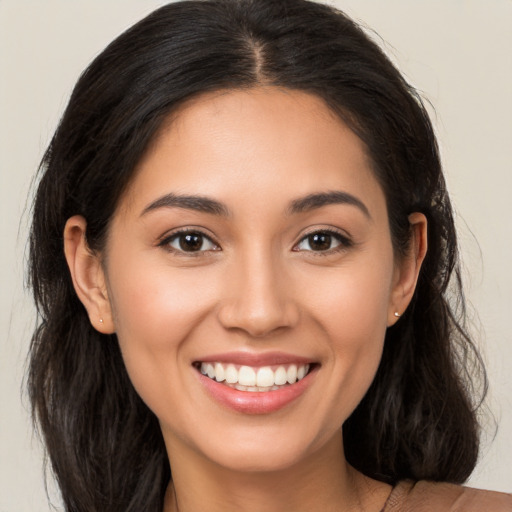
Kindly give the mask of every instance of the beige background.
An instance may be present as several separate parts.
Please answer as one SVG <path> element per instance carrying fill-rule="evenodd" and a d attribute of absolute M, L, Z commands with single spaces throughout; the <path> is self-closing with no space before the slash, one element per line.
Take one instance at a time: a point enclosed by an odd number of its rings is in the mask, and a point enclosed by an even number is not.
<path fill-rule="evenodd" d="M 458 217 L 468 297 L 480 319 L 475 321 L 488 367 L 491 386 L 489 405 L 500 425 L 496 435 L 488 421 L 481 460 L 471 480 L 473 486 L 512 491 L 512 336 L 510 326 L 512 314 L 512 224 L 510 200 L 512 193 L 512 0 L 340 0 L 333 3 L 377 31 L 387 43 L 386 48 L 412 83 L 418 87 L 436 108 L 435 120 L 449 185 Z M 128 26 L 164 2 L 155 0 L 0 0 L 0 387 L 0 512 L 48 512 L 43 483 L 41 450 L 31 431 L 22 384 L 26 352 L 34 319 L 33 309 L 22 284 L 25 260 L 28 195 L 33 174 L 80 72 L 107 43 Z"/>

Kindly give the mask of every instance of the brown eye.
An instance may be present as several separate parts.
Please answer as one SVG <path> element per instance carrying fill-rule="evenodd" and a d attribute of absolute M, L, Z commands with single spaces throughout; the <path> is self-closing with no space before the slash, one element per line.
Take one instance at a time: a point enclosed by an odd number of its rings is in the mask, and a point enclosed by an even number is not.
<path fill-rule="evenodd" d="M 196 251 L 200 250 L 203 244 L 203 239 L 202 235 L 193 233 L 195 234 L 185 234 L 178 237 L 180 249 L 186 251 Z"/>
<path fill-rule="evenodd" d="M 175 234 L 163 242 L 164 244 L 169 246 L 176 251 L 191 253 L 192 252 L 199 252 L 217 250 L 218 248 L 208 237 L 199 232 L 188 231 Z"/>
<path fill-rule="evenodd" d="M 310 248 L 314 251 L 322 251 L 327 250 L 331 248 L 332 238 L 330 234 L 324 233 L 316 233 L 307 237 Z"/>
<path fill-rule="evenodd" d="M 337 233 L 326 231 L 319 231 L 310 234 L 303 238 L 297 245 L 295 250 L 300 251 L 326 252 L 337 248 L 348 247 L 352 244 L 349 239 Z"/>

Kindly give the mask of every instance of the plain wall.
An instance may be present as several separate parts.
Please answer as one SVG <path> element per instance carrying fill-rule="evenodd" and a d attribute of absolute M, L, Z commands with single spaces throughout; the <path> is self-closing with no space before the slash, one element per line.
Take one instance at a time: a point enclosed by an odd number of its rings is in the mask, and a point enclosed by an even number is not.
<path fill-rule="evenodd" d="M 469 483 L 474 486 L 511 492 L 512 488 L 512 370 L 512 336 L 509 322 L 512 315 L 512 224 L 510 198 L 512 191 L 512 0 L 340 0 L 332 3 L 372 28 L 386 41 L 385 48 L 408 78 L 435 107 L 434 121 L 439 137 L 448 184 L 456 211 L 464 263 L 467 297 L 480 318 L 474 322 L 488 367 L 490 383 L 489 406 L 500 426 L 495 437 L 492 423 L 487 419 L 480 463 Z M 35 317 L 30 298 L 23 287 L 30 184 L 38 163 L 81 71 L 104 46 L 131 24 L 165 2 L 154 0 L 0 0 L 0 374 L 0 512 L 48 512 L 43 480 L 41 447 L 31 431 L 26 394 L 22 390 L 25 358 Z M 50 483 L 50 495 L 56 492 Z"/>

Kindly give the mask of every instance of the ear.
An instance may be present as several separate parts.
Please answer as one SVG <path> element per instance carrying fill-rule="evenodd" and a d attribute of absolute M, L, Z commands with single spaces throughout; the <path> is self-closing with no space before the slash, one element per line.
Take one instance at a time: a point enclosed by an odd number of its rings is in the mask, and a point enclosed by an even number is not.
<path fill-rule="evenodd" d="M 388 312 L 388 327 L 392 325 L 396 322 L 406 309 L 410 302 L 414 293 L 419 273 L 427 251 L 427 220 L 424 214 L 416 212 L 409 215 L 408 219 L 410 224 L 411 234 L 411 238 L 407 253 L 400 258 L 396 265 Z"/>
<path fill-rule="evenodd" d="M 71 275 L 74 288 L 80 300 L 86 309 L 92 326 L 101 333 L 108 334 L 115 332 L 111 306 L 108 296 L 106 281 L 100 257 L 89 248 L 86 239 L 86 220 L 81 216 L 76 215 L 67 220 L 64 230 L 64 252 Z"/>

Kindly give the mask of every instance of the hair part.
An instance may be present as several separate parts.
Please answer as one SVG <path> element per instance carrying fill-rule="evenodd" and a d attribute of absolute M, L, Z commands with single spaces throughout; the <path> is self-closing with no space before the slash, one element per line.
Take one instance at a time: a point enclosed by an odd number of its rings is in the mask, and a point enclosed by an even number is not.
<path fill-rule="evenodd" d="M 30 239 L 30 279 L 41 322 L 32 339 L 28 385 L 34 415 L 44 439 L 67 511 L 160 511 L 171 474 L 158 421 L 136 393 L 128 377 L 115 335 L 106 336 L 95 331 L 74 291 L 62 248 L 66 219 L 79 213 L 87 220 L 87 241 L 92 251 L 103 250 L 111 218 L 139 162 L 165 120 L 185 102 L 207 92 L 271 85 L 308 92 L 320 97 L 363 140 L 386 197 L 393 243 L 399 255 L 410 243 L 409 213 L 422 211 L 428 219 L 429 248 L 412 303 L 398 323 L 387 331 L 382 361 L 369 391 L 344 426 L 345 456 L 353 466 L 369 476 L 392 484 L 404 478 L 463 482 L 473 470 L 478 455 L 478 428 L 474 411 L 481 398 L 471 396 L 471 381 L 464 358 L 474 361 L 486 387 L 480 358 L 464 326 L 464 308 L 458 316 L 448 300 L 449 282 L 463 307 L 454 222 L 431 123 L 421 100 L 375 43 L 352 20 L 333 8 L 305 0 L 192 0 L 168 4 L 149 15 L 110 44 L 81 75 L 59 126 L 42 161 Z"/>

